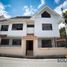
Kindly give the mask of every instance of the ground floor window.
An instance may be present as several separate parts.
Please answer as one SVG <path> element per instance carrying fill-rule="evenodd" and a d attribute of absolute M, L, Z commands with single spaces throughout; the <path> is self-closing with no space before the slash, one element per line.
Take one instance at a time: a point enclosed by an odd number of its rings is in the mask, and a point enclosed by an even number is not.
<path fill-rule="evenodd" d="M 47 47 L 52 47 L 51 42 L 51 40 L 42 40 L 42 42 L 41 40 L 42 48 Z"/>
<path fill-rule="evenodd" d="M 12 45 L 21 45 L 21 39 L 13 39 L 12 41 Z"/>
<path fill-rule="evenodd" d="M 1 39 L 0 41 L 0 45 L 6 45 L 11 46 L 16 45 L 14 46 L 19 45 L 20 47 L 21 43 L 21 39 L 17 39 L 9 38 L 10 39 L 4 38 L 6 39 Z"/>
<path fill-rule="evenodd" d="M 0 44 L 3 45 L 9 45 L 9 39 L 1 39 L 1 43 Z"/>
<path fill-rule="evenodd" d="M 67 47 L 67 46 L 66 42 L 57 42 L 57 47 Z"/>

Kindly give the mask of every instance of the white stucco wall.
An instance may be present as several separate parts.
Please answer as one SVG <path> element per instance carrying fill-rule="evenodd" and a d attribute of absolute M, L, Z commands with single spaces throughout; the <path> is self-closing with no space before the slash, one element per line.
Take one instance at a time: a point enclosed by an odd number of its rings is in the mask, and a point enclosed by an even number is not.
<path fill-rule="evenodd" d="M 4 54 L 13 55 L 21 56 L 25 56 L 26 52 L 26 48 L 25 41 L 26 40 L 22 39 L 22 43 L 21 46 L 7 46 L 9 45 L 5 46 L 0 46 L 0 54 Z"/>
<path fill-rule="evenodd" d="M 16 20 L 14 23 L 14 21 L 10 22 L 6 21 L 8 22 L 4 22 L 0 23 L 0 28 L 2 24 L 3 25 L 9 25 L 8 30 L 9 31 L 0 31 L 0 34 L 5 35 L 7 35 L 9 37 L 19 37 L 23 36 L 21 37 L 26 36 L 26 32 L 27 28 L 26 29 L 27 25 L 26 27 L 26 22 L 20 21 L 22 22 L 20 22 Z M 23 24 L 23 30 L 12 30 L 12 24 L 18 24 L 16 23 Z"/>
<path fill-rule="evenodd" d="M 35 36 L 42 37 L 49 37 L 47 38 L 52 37 L 60 37 L 58 25 L 58 22 L 53 18 L 38 18 L 36 19 L 35 20 Z M 53 30 L 42 30 L 42 25 L 43 23 L 47 24 L 45 23 L 49 24 L 53 24 L 52 25 Z"/>
<path fill-rule="evenodd" d="M 21 22 L 23 21 L 19 22 L 15 22 L 9 25 L 8 36 L 14 37 L 19 36 L 17 37 L 26 36 L 26 29 L 27 31 L 26 26 L 26 22 Z M 23 24 L 23 30 L 12 30 L 12 24 L 16 24 L 14 23 L 18 23 L 21 24 L 19 23 Z"/>
<path fill-rule="evenodd" d="M 55 47 L 50 48 L 46 48 L 38 47 L 38 44 L 39 46 L 40 40 L 38 43 L 38 39 L 34 39 L 33 48 L 33 56 L 41 56 L 54 55 L 67 55 L 67 48 Z M 0 54 L 6 54 L 11 55 L 24 56 L 26 55 L 26 40 L 24 39 L 22 39 L 22 45 L 20 46 L 10 46 L 12 47 L 6 46 L 0 47 Z"/>
<path fill-rule="evenodd" d="M 34 56 L 43 56 L 56 55 L 67 55 L 67 48 L 62 47 L 61 49 L 61 47 L 57 47 L 47 48 L 49 47 L 45 48 L 42 48 L 38 47 L 38 39 L 35 40 L 34 51 Z"/>

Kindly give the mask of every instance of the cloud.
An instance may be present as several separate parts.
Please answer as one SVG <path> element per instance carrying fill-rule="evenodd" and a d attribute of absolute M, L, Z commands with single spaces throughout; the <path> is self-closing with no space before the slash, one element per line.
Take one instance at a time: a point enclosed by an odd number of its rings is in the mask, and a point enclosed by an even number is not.
<path fill-rule="evenodd" d="M 55 0 L 55 3 L 58 4 L 60 3 L 60 0 Z"/>
<path fill-rule="evenodd" d="M 24 10 L 23 8 L 24 12 L 24 16 L 29 16 L 33 15 L 36 11 L 35 7 L 34 9 L 32 5 L 29 6 L 24 6 Z"/>
<path fill-rule="evenodd" d="M 58 6 L 54 9 L 58 14 L 62 15 L 61 7 L 62 8 L 63 6 L 63 11 L 67 10 L 67 0 L 65 1 L 64 2 L 62 6 L 62 4 Z"/>
<path fill-rule="evenodd" d="M 38 9 L 45 4 L 45 0 L 41 0 L 41 3 L 38 7 Z"/>
<path fill-rule="evenodd" d="M 28 5 L 24 6 L 23 12 L 24 10 L 24 14 L 23 15 L 25 16 L 29 16 L 34 14 L 37 10 L 38 9 L 44 5 L 45 4 L 45 0 L 41 0 L 41 4 L 38 5 L 37 9 L 33 8 L 33 6 L 32 5 L 28 6 L 26 6 Z"/>
<path fill-rule="evenodd" d="M 0 16 L 2 16 L 2 15 L 6 18 L 10 18 L 12 16 L 8 15 L 8 13 L 5 9 L 6 5 L 5 7 L 1 2 L 0 4 Z M 7 5 L 7 7 L 8 7 L 8 6 Z"/>

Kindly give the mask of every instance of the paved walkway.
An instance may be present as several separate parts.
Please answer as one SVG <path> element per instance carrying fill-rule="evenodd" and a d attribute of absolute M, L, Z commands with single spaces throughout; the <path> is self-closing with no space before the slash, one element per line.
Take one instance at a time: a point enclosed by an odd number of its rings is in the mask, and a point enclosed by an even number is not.
<path fill-rule="evenodd" d="M 58 59 L 31 59 L 17 58 L 12 58 L 4 57 L 0 57 L 0 67 L 67 67 L 67 62 L 58 62 Z"/>

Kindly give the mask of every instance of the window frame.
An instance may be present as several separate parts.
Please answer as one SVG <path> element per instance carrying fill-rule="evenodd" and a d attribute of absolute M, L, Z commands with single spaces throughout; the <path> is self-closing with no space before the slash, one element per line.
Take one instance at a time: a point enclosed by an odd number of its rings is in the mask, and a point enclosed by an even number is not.
<path fill-rule="evenodd" d="M 1 42 L 0 43 L 1 46 L 5 45 L 4 46 L 9 46 L 10 39 L 1 39 Z M 2 42 L 2 40 L 8 40 L 8 44 L 3 44 L 4 42 Z M 5 42 L 6 42 L 6 41 Z"/>
<path fill-rule="evenodd" d="M 34 24 L 27 24 L 28 29 L 30 26 L 30 28 L 34 27 Z"/>
<path fill-rule="evenodd" d="M 57 43 L 56 47 L 61 48 L 67 48 L 66 43 L 67 42 L 62 42 L 64 41 L 60 42 L 57 42 Z"/>
<path fill-rule="evenodd" d="M 51 48 L 52 46 L 52 42 L 49 38 L 49 40 L 42 39 L 41 42 L 41 47 L 44 48 Z M 49 45 L 44 45 L 44 43 L 46 43 L 47 42 Z M 51 41 L 49 43 L 47 41 Z M 44 41 L 45 41 L 45 42 L 44 42 Z"/>
<path fill-rule="evenodd" d="M 1 29 L 0 30 L 3 31 L 8 31 L 9 25 L 1 25 Z M 7 26 L 7 28 L 2 27 L 4 26 Z"/>
<path fill-rule="evenodd" d="M 23 24 L 22 23 L 20 24 L 20 23 L 17 23 L 17 24 L 12 24 L 12 30 L 23 30 Z M 21 25 L 21 27 L 19 27 Z M 16 25 L 17 25 L 17 26 Z M 19 25 L 19 26 L 18 26 Z"/>
<path fill-rule="evenodd" d="M 21 46 L 21 39 L 12 39 L 12 46 Z M 16 41 L 15 40 L 19 40 L 20 42 L 20 44 L 14 44 Z M 14 41 L 15 41 L 15 42 L 14 43 Z M 18 42 L 19 41 L 17 41 L 17 42 Z"/>
<path fill-rule="evenodd" d="M 45 30 L 49 30 L 47 31 L 53 30 L 52 24 L 48 23 L 50 24 L 44 23 L 43 22 L 42 27 L 43 32 Z M 48 26 L 49 26 L 49 27 L 48 28 Z M 45 28 L 44 29 L 44 27 L 45 27 Z"/>
<path fill-rule="evenodd" d="M 44 11 L 41 15 L 42 18 L 51 18 L 51 14 L 50 14 L 46 11 Z"/>

